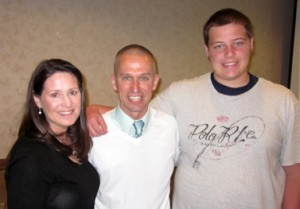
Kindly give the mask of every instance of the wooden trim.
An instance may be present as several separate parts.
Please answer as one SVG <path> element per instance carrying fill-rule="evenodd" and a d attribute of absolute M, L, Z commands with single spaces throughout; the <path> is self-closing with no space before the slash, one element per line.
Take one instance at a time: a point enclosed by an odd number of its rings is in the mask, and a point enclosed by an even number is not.
<path fill-rule="evenodd" d="M 7 162 L 7 159 L 0 159 L 0 209 L 7 209 L 7 207 L 5 205 L 6 200 L 7 196 L 5 183 L 4 174 Z"/>
<path fill-rule="evenodd" d="M 5 159 L 0 159 L 0 170 L 4 170 L 6 168 L 6 164 L 7 160 Z"/>

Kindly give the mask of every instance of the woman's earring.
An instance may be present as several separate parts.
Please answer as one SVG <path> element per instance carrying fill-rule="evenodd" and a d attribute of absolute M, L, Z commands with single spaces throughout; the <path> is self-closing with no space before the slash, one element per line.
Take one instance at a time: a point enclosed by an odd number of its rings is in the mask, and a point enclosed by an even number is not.
<path fill-rule="evenodd" d="M 42 108 L 39 108 L 38 114 L 41 115 L 42 115 Z"/>

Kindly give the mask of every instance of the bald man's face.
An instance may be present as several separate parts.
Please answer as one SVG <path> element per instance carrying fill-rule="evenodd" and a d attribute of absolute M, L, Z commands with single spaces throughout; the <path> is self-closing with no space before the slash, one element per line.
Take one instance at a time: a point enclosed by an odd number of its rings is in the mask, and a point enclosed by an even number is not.
<path fill-rule="evenodd" d="M 157 88 L 159 77 L 153 69 L 153 60 L 148 57 L 149 56 L 141 55 L 123 54 L 119 59 L 119 66 L 115 74 L 111 78 L 112 85 L 115 91 L 117 91 L 119 99 L 120 107 L 127 115 L 134 119 L 139 119 L 144 116 L 148 109 L 148 105 L 150 101 L 152 96 L 152 92 Z"/>

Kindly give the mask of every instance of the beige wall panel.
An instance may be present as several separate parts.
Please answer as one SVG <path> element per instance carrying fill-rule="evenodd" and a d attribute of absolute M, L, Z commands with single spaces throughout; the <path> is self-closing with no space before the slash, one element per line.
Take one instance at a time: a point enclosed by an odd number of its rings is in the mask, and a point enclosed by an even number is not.
<path fill-rule="evenodd" d="M 116 105 L 116 96 L 110 85 L 109 78 L 112 68 L 115 53 L 122 47 L 131 43 L 138 43 L 147 47 L 156 55 L 162 80 L 159 90 L 162 90 L 172 82 L 180 79 L 193 77 L 211 71 L 210 66 L 205 56 L 201 32 L 203 24 L 212 13 L 219 9 L 227 7 L 233 7 L 246 13 L 252 20 L 255 26 L 256 44 L 255 54 L 253 58 L 251 71 L 257 75 L 262 76 L 275 82 L 283 82 L 289 55 L 289 40 L 293 1 L 289 0 L 230 0 L 226 1 L 212 0 L 81 0 L 0 0 L 0 86 L 0 132 L 2 136 L 0 140 L 0 158 L 5 158 L 16 137 L 23 103 L 25 99 L 27 86 L 31 72 L 41 60 L 51 58 L 60 58 L 68 60 L 80 68 L 86 77 L 90 103 L 99 103 L 107 105 Z"/>

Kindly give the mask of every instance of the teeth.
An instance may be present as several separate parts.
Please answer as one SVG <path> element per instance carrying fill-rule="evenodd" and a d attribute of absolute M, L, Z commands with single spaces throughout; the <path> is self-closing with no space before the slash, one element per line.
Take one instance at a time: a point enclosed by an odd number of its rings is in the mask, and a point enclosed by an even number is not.
<path fill-rule="evenodd" d="M 58 112 L 63 115 L 67 115 L 71 114 L 71 111 L 66 111 L 62 112 Z"/>
<path fill-rule="evenodd" d="M 232 66 L 236 64 L 236 62 L 232 62 L 228 63 L 224 63 L 225 66 Z"/>
<path fill-rule="evenodd" d="M 130 100 L 135 101 L 140 101 L 141 100 L 141 96 L 130 96 L 130 98 L 129 96 Z"/>

